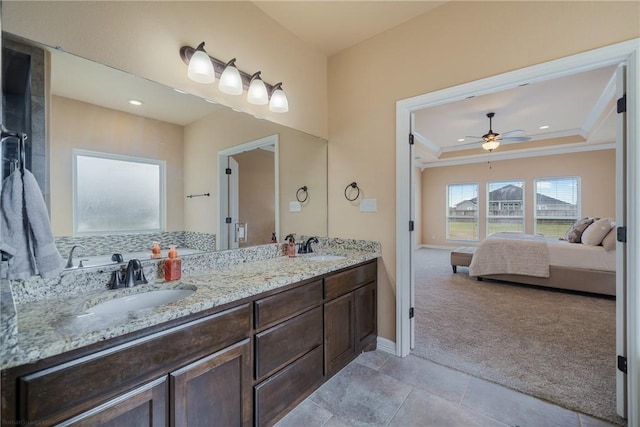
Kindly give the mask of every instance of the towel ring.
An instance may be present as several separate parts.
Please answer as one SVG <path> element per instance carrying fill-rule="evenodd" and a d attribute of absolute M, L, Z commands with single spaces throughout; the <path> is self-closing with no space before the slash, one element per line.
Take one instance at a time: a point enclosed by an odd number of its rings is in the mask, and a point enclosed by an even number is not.
<path fill-rule="evenodd" d="M 360 190 L 356 182 L 352 182 L 345 187 L 344 193 L 345 197 L 347 200 L 352 202 L 356 200 L 360 195 Z M 347 194 L 347 192 L 350 187 L 357 190 L 356 196 L 353 198 L 349 198 Z"/>
<path fill-rule="evenodd" d="M 308 188 L 307 186 L 303 186 L 298 189 L 296 193 L 296 197 L 297 201 L 301 203 L 305 202 L 308 198 Z M 303 198 L 302 199 L 302 194 L 305 197 Z"/>

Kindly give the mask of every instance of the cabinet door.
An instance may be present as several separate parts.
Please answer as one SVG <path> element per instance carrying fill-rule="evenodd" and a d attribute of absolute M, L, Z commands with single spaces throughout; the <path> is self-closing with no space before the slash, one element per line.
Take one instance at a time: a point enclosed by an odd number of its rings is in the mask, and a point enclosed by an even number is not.
<path fill-rule="evenodd" d="M 364 351 L 374 350 L 376 348 L 377 332 L 377 305 L 376 284 L 375 282 L 358 289 L 354 291 L 355 311 L 355 325 L 356 353 L 358 354 Z"/>
<path fill-rule="evenodd" d="M 354 320 L 355 322 L 353 293 L 349 293 L 324 304 L 325 330 L 325 375 L 331 375 L 343 367 L 355 357 Z"/>
<path fill-rule="evenodd" d="M 250 339 L 246 339 L 236 344 L 197 361 L 181 369 L 170 374 L 170 388 L 172 397 L 171 426 L 249 426 L 251 422 L 252 381 L 250 347 Z"/>
<path fill-rule="evenodd" d="M 167 386 L 166 376 L 165 376 L 113 399 L 97 407 L 59 424 L 56 426 L 100 426 L 109 427 L 132 426 L 141 426 L 164 427 L 168 426 Z"/>

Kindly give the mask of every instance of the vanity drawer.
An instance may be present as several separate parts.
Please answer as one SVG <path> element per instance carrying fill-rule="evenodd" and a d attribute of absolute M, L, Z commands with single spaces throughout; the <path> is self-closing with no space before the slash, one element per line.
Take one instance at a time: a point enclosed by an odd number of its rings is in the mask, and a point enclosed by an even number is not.
<path fill-rule="evenodd" d="M 311 393 L 322 380 L 323 376 L 323 353 L 321 345 L 289 366 L 255 387 L 255 418 L 257 426 L 271 425 L 285 411 L 301 401 Z"/>
<path fill-rule="evenodd" d="M 377 277 L 377 262 L 372 262 L 325 278 L 325 297 L 329 300 L 349 292 L 356 288 L 369 282 L 374 281 Z"/>
<path fill-rule="evenodd" d="M 316 347 L 321 345 L 323 341 L 323 314 L 321 306 L 311 310 L 260 333 L 255 336 L 256 380 L 260 380 L 274 372 L 293 360 Z"/>
<path fill-rule="evenodd" d="M 43 422 L 49 424 L 71 417 L 136 386 L 149 379 L 155 378 L 183 365 L 248 337 L 250 330 L 250 304 L 246 304 L 173 328 L 163 331 L 47 369 L 22 377 L 18 380 L 19 396 L 19 419 L 24 422 Z"/>
<path fill-rule="evenodd" d="M 255 301 L 255 329 L 257 330 L 274 323 L 287 318 L 317 304 L 321 304 L 323 299 L 322 290 L 322 280 L 318 280 L 305 285 Z"/>

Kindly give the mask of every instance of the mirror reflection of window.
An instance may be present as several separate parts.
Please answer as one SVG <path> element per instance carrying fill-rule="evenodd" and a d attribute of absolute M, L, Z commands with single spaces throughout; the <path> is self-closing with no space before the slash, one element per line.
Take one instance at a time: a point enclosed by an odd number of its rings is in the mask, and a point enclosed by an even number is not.
<path fill-rule="evenodd" d="M 90 152 L 74 151 L 74 234 L 88 234 L 111 233 L 115 230 L 122 232 L 145 232 L 164 231 L 164 162 L 157 160 Z"/>

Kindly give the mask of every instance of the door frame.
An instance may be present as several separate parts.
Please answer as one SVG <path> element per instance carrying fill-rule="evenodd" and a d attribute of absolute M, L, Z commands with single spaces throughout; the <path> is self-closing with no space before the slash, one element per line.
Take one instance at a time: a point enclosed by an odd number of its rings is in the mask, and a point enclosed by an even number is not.
<path fill-rule="evenodd" d="M 413 251 L 408 224 L 411 219 L 409 185 L 413 175 L 408 159 L 410 150 L 408 142 L 411 114 L 418 110 L 465 99 L 470 96 L 477 96 L 512 88 L 524 83 L 532 83 L 565 76 L 623 62 L 627 64 L 627 221 L 627 235 L 626 254 L 628 260 L 640 259 L 640 170 L 640 127 L 637 119 L 640 107 L 638 74 L 640 70 L 640 39 L 635 39 L 487 78 L 441 90 L 397 101 L 396 106 L 396 317 L 396 356 L 405 357 L 410 353 L 410 280 Z M 634 263 L 629 262 L 626 269 L 627 285 L 627 340 L 628 392 L 627 396 L 629 425 L 640 424 L 640 332 L 640 271 Z"/>
<path fill-rule="evenodd" d="M 226 249 L 222 247 L 222 241 L 228 241 L 228 226 L 225 221 L 228 210 L 228 188 L 227 177 L 225 172 L 229 156 L 256 149 L 270 146 L 274 146 L 274 179 L 275 183 L 274 206 L 275 232 L 278 237 L 280 234 L 280 217 L 279 194 L 279 135 L 275 134 L 218 151 L 217 155 L 218 159 L 218 193 L 219 197 L 218 208 L 218 234 L 216 240 L 217 250 Z"/>

